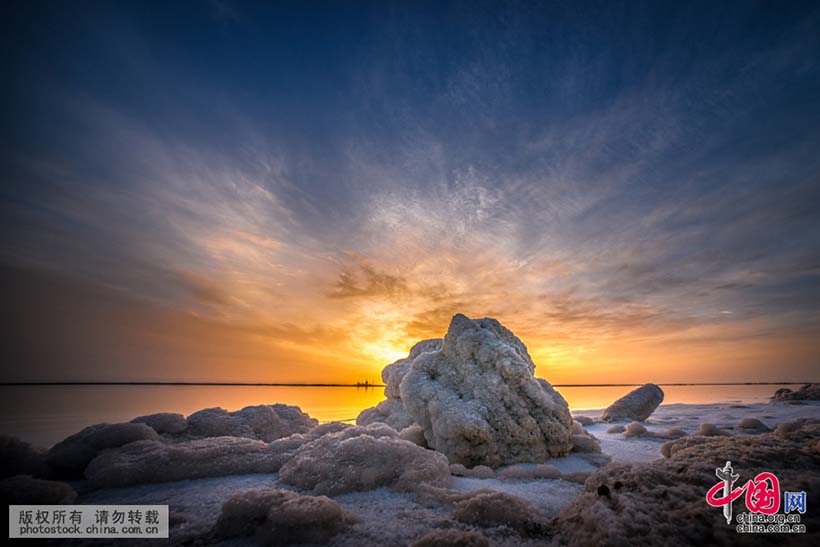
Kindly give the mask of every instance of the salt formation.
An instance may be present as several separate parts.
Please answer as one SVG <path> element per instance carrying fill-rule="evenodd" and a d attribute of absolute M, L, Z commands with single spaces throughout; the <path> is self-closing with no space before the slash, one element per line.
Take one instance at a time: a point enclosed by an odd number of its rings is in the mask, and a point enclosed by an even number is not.
<path fill-rule="evenodd" d="M 492 527 L 505 526 L 525 536 L 538 536 L 544 534 L 548 529 L 547 519 L 530 505 L 526 500 L 500 492 L 477 492 L 472 495 L 455 503 L 454 517 L 461 522 L 482 527 Z"/>
<path fill-rule="evenodd" d="M 40 477 L 45 477 L 50 473 L 45 461 L 45 449 L 35 448 L 31 444 L 9 435 L 0 435 L 0 461 L 2 465 L 0 469 L 0 478 L 18 475 L 30 475 Z"/>
<path fill-rule="evenodd" d="M 758 432 L 769 431 L 769 429 L 764 423 L 757 419 L 748 417 L 742 419 L 738 424 L 738 429 L 743 430 L 749 432 Z"/>
<path fill-rule="evenodd" d="M 187 418 L 188 427 L 184 432 L 187 437 L 209 437 L 230 436 L 257 439 L 268 442 L 297 433 L 305 433 L 317 425 L 318 421 L 303 413 L 298 407 L 282 404 L 249 406 L 234 412 L 229 412 L 221 408 L 207 408 L 194 413 Z"/>
<path fill-rule="evenodd" d="M 571 427 L 572 443 L 573 444 L 572 451 L 574 452 L 587 453 L 600 453 L 601 449 L 600 444 L 597 438 L 587 431 L 584 428 L 581 422 L 573 420 Z"/>
<path fill-rule="evenodd" d="M 89 462 L 104 450 L 119 447 L 135 441 L 157 439 L 158 435 L 154 430 L 145 424 L 137 423 L 119 423 L 117 424 L 99 424 L 90 426 L 54 445 L 49 451 L 46 457 L 46 461 L 59 475 L 69 478 L 80 477 Z"/>
<path fill-rule="evenodd" d="M 774 402 L 791 401 L 816 400 L 820 400 L 820 383 L 811 383 L 801 386 L 800 390 L 794 391 L 788 388 L 782 388 L 777 390 L 772 398 Z"/>
<path fill-rule="evenodd" d="M 628 437 L 639 436 L 643 435 L 647 433 L 647 429 L 643 425 L 638 422 L 632 422 L 627 425 L 625 430 L 624 435 Z"/>
<path fill-rule="evenodd" d="M 702 423 L 699 428 L 698 435 L 707 436 L 728 436 L 732 434 L 728 432 L 719 428 L 715 424 L 709 423 Z"/>
<path fill-rule="evenodd" d="M 307 496 L 284 490 L 274 489 L 257 489 L 236 494 L 223 504 L 221 515 L 213 531 L 217 537 L 228 538 L 254 535 L 258 544 L 280 546 L 305 543 L 312 544 L 324 544 L 357 520 L 354 516 L 344 511 L 337 502 L 324 496 Z"/>
<path fill-rule="evenodd" d="M 410 490 L 420 483 L 443 485 L 449 484 L 450 475 L 448 461 L 442 454 L 422 448 L 408 441 L 402 440 L 397 432 L 384 424 L 372 424 L 366 427 L 357 426 L 324 435 L 297 448 L 289 460 L 280 468 L 280 479 L 284 482 L 314 493 L 332 495 L 348 492 L 368 490 L 384 486 L 390 486 L 402 490 Z"/>
<path fill-rule="evenodd" d="M 132 419 L 130 423 L 144 423 L 160 434 L 168 433 L 169 434 L 175 434 L 183 432 L 187 427 L 187 420 L 182 414 L 174 413 L 158 413 L 149 415 L 142 416 Z"/>
<path fill-rule="evenodd" d="M 726 526 L 721 510 L 704 503 L 705 493 L 716 483 L 715 468 L 729 459 L 743 484 L 764 470 L 778 476 L 781 491 L 807 492 L 807 507 L 820 503 L 820 456 L 814 448 L 820 437 L 820 420 L 799 420 L 784 427 L 780 436 L 775 432 L 749 437 L 714 437 L 690 436 L 663 444 L 664 460 L 640 464 L 611 464 L 592 474 L 585 483 L 585 492 L 563 509 L 553 524 L 558 545 L 631 545 L 638 538 L 647 545 L 713 545 L 758 544 L 766 539 L 763 535 L 737 534 L 734 526 Z M 802 519 L 808 530 L 816 529 L 820 524 L 816 513 L 807 512 Z"/>
<path fill-rule="evenodd" d="M 601 418 L 604 421 L 611 421 L 624 419 L 634 421 L 643 421 L 647 419 L 661 403 L 664 397 L 664 393 L 659 386 L 650 383 L 639 387 L 623 397 L 617 400 L 605 410 Z"/>
<path fill-rule="evenodd" d="M 378 422 L 385 423 L 394 429 L 400 431 L 414 424 L 414 420 L 406 411 L 401 399 L 399 386 L 410 367 L 412 361 L 422 353 L 440 350 L 442 339 L 429 339 L 417 343 L 411 348 L 408 357 L 398 360 L 384 368 L 381 375 L 385 386 L 384 392 L 387 400 L 381 402 L 376 406 L 362 411 L 356 419 L 356 424 L 362 426 Z"/>
<path fill-rule="evenodd" d="M 272 442 L 268 446 L 270 457 L 271 471 L 278 471 L 293 455 L 301 446 L 326 434 L 338 432 L 353 427 L 352 425 L 339 422 L 330 422 L 315 427 L 305 434 L 296 434 L 285 437 Z"/>
<path fill-rule="evenodd" d="M 91 461 L 85 471 L 85 476 L 93 486 L 102 488 L 210 477 L 254 473 L 271 473 L 281 464 L 280 455 L 261 441 L 238 437 L 210 437 L 179 443 L 166 443 L 155 440 L 138 441 L 102 453 Z"/>
<path fill-rule="evenodd" d="M 400 384 L 400 396 L 406 410 L 423 429 L 428 446 L 446 455 L 451 462 L 472 466 L 480 464 L 495 467 L 508 463 L 543 461 L 547 458 L 566 455 L 572 449 L 571 419 L 566 401 L 548 382 L 534 377 L 534 365 L 523 343 L 497 321 L 489 318 L 473 320 L 459 314 L 453 317 L 440 349 L 421 353 L 413 359 Z"/>
<path fill-rule="evenodd" d="M 19 475 L 0 480 L 0 504 L 7 505 L 36 505 L 41 504 L 46 505 L 69 504 L 73 503 L 78 495 L 67 483 L 46 480 L 36 479 L 26 475 Z"/>
<path fill-rule="evenodd" d="M 360 413 L 356 419 L 356 424 L 360 426 L 364 426 L 379 422 L 387 424 L 392 428 L 400 431 L 414 424 L 413 418 L 409 415 L 400 399 L 389 398 L 379 403 L 374 407 L 365 409 Z"/>

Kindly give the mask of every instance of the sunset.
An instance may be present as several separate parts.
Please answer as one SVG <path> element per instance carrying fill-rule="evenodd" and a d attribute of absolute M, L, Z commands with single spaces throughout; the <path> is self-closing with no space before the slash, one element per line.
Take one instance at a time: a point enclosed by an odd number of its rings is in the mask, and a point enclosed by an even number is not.
<path fill-rule="evenodd" d="M 609 467 L 665 459 L 660 439 L 684 446 L 703 435 L 713 442 L 748 438 L 738 420 L 761 420 L 760 437 L 789 421 L 819 419 L 820 358 L 820 8 L 812 2 L 269 2 L 205 0 L 161 2 L 10 2 L 3 4 L 0 217 L 0 286 L 7 311 L 2 346 L 3 450 L 40 451 L 46 467 L 6 474 L 69 484 L 82 504 L 144 503 L 140 497 L 107 495 L 108 489 L 179 480 L 235 480 L 226 476 L 266 477 L 262 486 L 331 497 L 344 492 L 306 484 L 298 450 L 281 470 L 256 463 L 237 471 L 170 472 L 166 479 L 112 479 L 104 462 L 136 443 L 157 442 L 157 461 L 188 461 L 162 451 L 220 439 L 253 439 L 269 446 L 297 434 L 332 456 L 338 439 L 379 423 L 450 467 L 455 483 L 430 479 L 430 488 L 495 488 L 478 466 L 502 476 L 517 465 L 556 466 L 565 477 L 528 476 L 529 484 L 565 489 L 540 509 L 550 526 L 528 523 L 515 540 L 468 518 L 453 527 L 482 536 L 462 545 L 619 544 L 636 540 L 632 531 L 579 537 L 559 519 L 581 501 L 585 484 L 624 474 Z M 330 536 L 255 535 L 262 544 L 373 545 L 369 516 L 341 503 L 364 524 L 341 523 Z M 171 507 L 170 539 L 219 545 L 218 510 L 238 486 L 231 482 L 212 514 L 196 513 L 193 528 L 175 532 L 174 503 L 160 493 L 146 502 Z M 82 440 L 89 426 L 147 423 L 125 443 Z M 795 447 L 811 453 L 807 481 L 791 485 L 820 502 L 818 448 Z M 60 450 L 73 434 L 102 455 L 65 465 Z M 384 544 L 416 545 L 429 530 L 430 517 L 422 517 Z M 721 444 L 704 460 L 709 476 L 731 456 L 737 471 L 743 459 Z M 647 413 L 614 414 L 622 400 L 653 407 Z M 680 544 L 732 544 L 723 531 Z M 153 415 L 178 415 L 179 431 L 153 425 Z M 450 508 L 454 494 L 413 493 Z M 262 434 L 257 411 L 283 426 Z M 214 459 L 245 448 L 210 446 Z M 591 444 L 595 457 L 572 463 Z M 406 491 L 399 480 L 376 485 Z M 724 518 L 700 498 L 706 515 Z M 310 428 L 338 427 L 323 437 Z M 647 544 L 668 544 L 663 534 Z"/>

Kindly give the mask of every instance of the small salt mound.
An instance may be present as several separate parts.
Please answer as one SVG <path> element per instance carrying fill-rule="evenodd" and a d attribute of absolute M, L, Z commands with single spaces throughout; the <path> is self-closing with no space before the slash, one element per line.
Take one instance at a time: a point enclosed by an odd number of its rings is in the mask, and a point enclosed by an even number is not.
<path fill-rule="evenodd" d="M 559 470 L 555 467 L 551 465 L 545 464 L 540 464 L 535 466 L 532 472 L 533 478 L 548 479 L 556 479 L 560 478 L 561 474 Z"/>
<path fill-rule="evenodd" d="M 513 465 L 500 470 L 498 474 L 500 478 L 505 479 L 532 479 L 532 471 L 526 467 L 521 466 Z"/>
<path fill-rule="evenodd" d="M 706 436 L 731 436 L 730 433 L 719 428 L 715 424 L 709 423 L 702 423 L 698 432 L 699 435 Z"/>
<path fill-rule="evenodd" d="M 685 431 L 679 428 L 673 428 L 666 430 L 656 434 L 656 436 L 666 439 L 677 439 L 686 436 L 687 434 Z"/>
<path fill-rule="evenodd" d="M 464 476 L 473 478 L 486 479 L 494 478 L 496 474 L 490 467 L 482 465 L 478 465 L 470 469 L 468 469 Z"/>
<path fill-rule="evenodd" d="M 239 493 L 225 502 L 214 530 L 216 537 L 227 538 L 241 536 L 255 535 L 258 542 L 264 545 L 281 546 L 303 543 L 320 544 L 328 542 L 331 538 L 359 519 L 344 511 L 338 503 L 324 496 L 313 497 L 277 489 L 258 489 Z"/>
<path fill-rule="evenodd" d="M 624 436 L 629 437 L 634 437 L 643 435 L 647 433 L 647 429 L 641 424 L 637 422 L 632 422 L 627 425 L 625 429 Z"/>
<path fill-rule="evenodd" d="M 454 515 L 457 520 L 470 524 L 485 527 L 507 526 L 523 535 L 532 536 L 538 536 L 544 534 L 548 529 L 548 522 L 544 516 L 523 499 L 499 492 L 484 492 L 475 495 L 456 503 Z"/>
<path fill-rule="evenodd" d="M 770 431 L 768 427 L 764 423 L 757 419 L 753 418 L 744 418 L 739 422 L 737 427 L 742 430 L 763 431 Z"/>
<path fill-rule="evenodd" d="M 608 428 L 606 432 L 610 434 L 615 434 L 622 433 L 626 430 L 625 426 L 618 424 L 619 425 L 614 425 Z"/>

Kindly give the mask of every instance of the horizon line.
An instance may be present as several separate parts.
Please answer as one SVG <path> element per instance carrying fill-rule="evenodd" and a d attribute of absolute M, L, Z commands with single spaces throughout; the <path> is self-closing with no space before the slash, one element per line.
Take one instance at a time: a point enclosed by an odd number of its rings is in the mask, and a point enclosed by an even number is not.
<path fill-rule="evenodd" d="M 136 386 L 201 386 L 274 387 L 362 387 L 366 388 L 385 387 L 385 384 L 365 383 L 281 383 L 259 382 L 215 382 L 135 381 L 131 382 L 121 381 L 76 381 L 56 382 L 0 382 L 0 386 L 92 386 L 96 385 L 103 386 L 107 385 Z M 768 382 L 680 382 L 656 383 L 660 386 L 678 387 L 683 386 L 721 386 L 744 385 L 803 385 L 817 382 L 794 381 Z M 645 383 L 630 383 L 575 384 L 550 384 L 554 387 L 627 387 L 645 385 Z"/>

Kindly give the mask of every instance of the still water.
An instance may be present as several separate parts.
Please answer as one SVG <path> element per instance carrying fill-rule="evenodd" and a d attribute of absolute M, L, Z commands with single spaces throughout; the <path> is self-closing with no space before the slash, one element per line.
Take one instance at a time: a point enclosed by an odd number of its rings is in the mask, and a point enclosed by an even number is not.
<path fill-rule="evenodd" d="M 38 445 L 48 446 L 85 427 L 94 423 L 128 421 L 136 416 L 159 412 L 175 412 L 187 415 L 200 409 L 219 406 L 228 410 L 236 410 L 249 405 L 281 403 L 296 405 L 319 421 L 352 421 L 362 409 L 375 405 L 384 398 L 382 388 L 273 386 L 97 386 L 0 386 L 0 433 L 13 435 Z M 761 403 L 766 401 L 781 385 L 725 385 L 721 386 L 662 386 L 665 393 L 664 404 L 683 403 Z M 632 390 L 634 386 L 557 387 L 573 410 L 605 408 L 614 400 Z"/>

